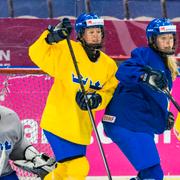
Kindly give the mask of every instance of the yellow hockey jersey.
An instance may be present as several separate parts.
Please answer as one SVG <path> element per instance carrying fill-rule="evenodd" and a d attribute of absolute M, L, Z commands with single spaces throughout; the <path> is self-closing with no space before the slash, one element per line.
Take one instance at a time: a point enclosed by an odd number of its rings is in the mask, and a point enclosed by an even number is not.
<path fill-rule="evenodd" d="M 82 144 L 86 145 L 90 143 L 90 139 L 92 130 L 92 125 L 87 111 L 82 111 L 77 104 L 75 98 L 77 93 L 80 89 L 80 85 L 77 76 L 76 72 L 66 40 L 61 41 L 54 45 L 50 45 L 46 43 L 45 38 L 49 32 L 45 30 L 36 42 L 30 46 L 29 51 L 29 55 L 33 62 L 38 66 L 44 71 L 54 78 L 54 83 L 49 93 L 44 111 L 42 117 L 41 124 L 41 128 L 42 128 L 62 138 L 67 140 L 78 144 Z M 80 42 L 71 41 L 71 42 L 82 78 L 85 89 L 88 92 L 96 92 L 100 94 L 102 98 L 102 102 L 98 109 L 104 109 L 111 99 L 118 82 L 115 76 L 117 69 L 117 65 L 112 59 L 102 52 L 101 51 L 100 56 L 97 62 L 91 62 L 89 59 Z M 95 112 L 93 109 L 93 115 Z"/>

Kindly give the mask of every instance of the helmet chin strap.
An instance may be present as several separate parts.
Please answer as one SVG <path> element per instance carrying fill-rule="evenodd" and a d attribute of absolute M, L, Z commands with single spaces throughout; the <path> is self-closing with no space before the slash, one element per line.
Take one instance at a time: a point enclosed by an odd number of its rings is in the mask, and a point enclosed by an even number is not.
<path fill-rule="evenodd" d="M 172 50 L 166 52 L 161 50 L 162 49 L 159 49 L 156 43 L 156 37 L 152 38 L 149 42 L 149 46 L 153 49 L 159 54 L 161 54 L 159 55 L 163 58 L 167 58 L 167 57 L 175 54 L 175 45 L 172 49 Z M 175 44 L 175 39 L 174 42 Z"/>
<path fill-rule="evenodd" d="M 160 54 L 161 57 L 166 58 L 167 57 L 175 54 L 175 48 L 171 48 L 173 49 L 170 51 L 165 52 L 165 51 L 160 50 L 157 46 L 158 45 L 151 45 L 151 48 L 155 50 L 158 54 Z"/>
<path fill-rule="evenodd" d="M 159 50 L 159 52 L 165 54 L 167 56 L 174 55 L 175 54 L 175 50 L 173 48 L 171 51 L 167 51 L 167 52 Z"/>
<path fill-rule="evenodd" d="M 100 50 L 102 47 L 102 43 L 96 44 L 88 44 L 86 41 L 82 40 L 81 41 L 82 45 L 87 54 L 89 58 L 92 62 L 96 62 L 98 59 L 100 55 Z"/>
<path fill-rule="evenodd" d="M 81 39 L 81 44 L 82 42 L 83 47 L 85 47 L 91 50 L 91 51 L 95 51 L 101 49 L 102 47 L 102 43 L 94 44 L 90 43 L 92 44 L 86 42 L 84 39 Z"/>

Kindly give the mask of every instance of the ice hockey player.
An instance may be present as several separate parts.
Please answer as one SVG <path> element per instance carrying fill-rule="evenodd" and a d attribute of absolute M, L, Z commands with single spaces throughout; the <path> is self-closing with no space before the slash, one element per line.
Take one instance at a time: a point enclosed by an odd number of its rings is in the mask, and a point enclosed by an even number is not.
<path fill-rule="evenodd" d="M 42 178 L 50 172 L 55 168 L 55 161 L 54 159 L 49 157 L 45 154 L 40 153 L 28 142 L 24 136 L 23 127 L 21 123 L 17 114 L 12 110 L 6 107 L 2 106 L 0 106 L 0 180 L 18 180 L 18 175 L 17 177 L 16 173 L 11 167 L 9 160 L 13 160 L 14 164 L 21 168 L 25 170 L 36 174 L 40 177 Z"/>
<path fill-rule="evenodd" d="M 121 64 L 118 69 L 116 76 L 120 82 L 114 94 L 112 99 L 107 107 L 103 120 L 104 129 L 107 136 L 111 138 L 113 142 L 115 142 L 131 163 L 138 172 L 137 177 L 131 180 L 163 180 L 163 171 L 161 167 L 159 155 L 154 140 L 154 134 L 160 134 L 167 130 L 172 129 L 174 124 L 174 116 L 168 109 L 168 100 L 166 95 L 162 92 L 165 88 L 171 90 L 172 86 L 172 82 L 176 77 L 178 73 L 177 65 L 173 56 L 175 52 L 176 32 L 176 26 L 171 23 L 169 19 L 163 18 L 156 19 L 153 19 L 148 25 L 146 29 L 146 34 L 148 41 L 149 47 L 140 47 L 133 50 L 131 54 L 131 58 Z"/>
<path fill-rule="evenodd" d="M 41 121 L 41 126 L 52 148 L 58 163 L 57 168 L 44 178 L 47 180 L 51 180 L 53 177 L 64 180 L 70 179 L 77 180 L 84 180 L 89 171 L 89 163 L 86 157 L 86 146 L 90 144 L 92 130 L 92 126 L 87 109 L 87 105 L 84 98 L 84 94 L 82 93 L 79 82 L 67 42 L 66 38 L 71 34 L 72 26 L 69 19 L 65 18 L 54 28 L 50 28 L 44 32 L 36 42 L 29 47 L 29 54 L 33 62 L 37 65 L 44 71 L 54 78 L 54 83 L 50 91 Z M 100 50 L 102 46 L 102 42 L 104 35 L 104 21 L 95 14 L 93 13 L 88 14 L 84 13 L 77 18 L 75 24 L 75 28 L 77 35 L 78 42 L 70 40 L 82 78 L 83 83 L 89 100 L 89 106 L 94 114 L 97 109 L 104 109 L 112 97 L 113 93 L 118 82 L 114 75 L 117 70 L 116 64 L 113 60 Z"/>

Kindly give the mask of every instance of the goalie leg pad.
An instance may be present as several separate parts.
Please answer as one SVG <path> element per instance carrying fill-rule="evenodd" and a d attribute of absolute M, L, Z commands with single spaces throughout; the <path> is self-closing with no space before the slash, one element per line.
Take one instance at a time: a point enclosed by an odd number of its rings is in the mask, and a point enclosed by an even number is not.
<path fill-rule="evenodd" d="M 58 164 L 56 169 L 54 170 L 45 177 L 44 180 L 53 180 L 51 179 L 58 180 L 70 180 L 68 179 L 77 180 L 85 180 L 86 176 L 88 175 L 89 169 L 89 163 L 86 157 L 83 157 L 79 158 L 64 162 L 65 163 L 56 163 Z"/>

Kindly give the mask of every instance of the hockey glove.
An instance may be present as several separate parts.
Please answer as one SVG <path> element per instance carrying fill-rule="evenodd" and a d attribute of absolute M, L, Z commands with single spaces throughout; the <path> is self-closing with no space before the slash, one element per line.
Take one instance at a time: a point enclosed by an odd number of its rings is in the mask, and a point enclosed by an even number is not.
<path fill-rule="evenodd" d="M 22 160 L 15 160 L 14 163 L 17 166 L 29 172 L 31 172 L 38 175 L 38 176 L 42 178 L 44 177 L 55 168 L 56 164 L 56 163 L 55 159 L 50 157 L 43 153 L 40 153 L 31 145 L 27 147 L 24 152 L 24 159 Z"/>
<path fill-rule="evenodd" d="M 100 95 L 96 93 L 88 93 L 86 94 L 88 99 L 88 104 L 90 108 L 90 109 L 94 109 L 97 108 L 102 101 L 102 99 Z M 87 105 L 85 101 L 84 94 L 80 91 L 78 91 L 76 95 L 76 101 L 78 105 L 80 108 L 80 109 L 85 110 L 87 110 Z"/>
<path fill-rule="evenodd" d="M 49 27 L 48 25 L 48 29 L 50 33 L 47 35 L 46 40 L 47 43 L 50 44 L 56 43 L 64 39 L 65 39 L 71 34 L 72 30 L 72 26 L 70 20 L 68 18 L 64 18 L 61 22 L 54 27 L 50 25 Z"/>
<path fill-rule="evenodd" d="M 26 171 L 36 174 L 43 179 L 44 177 L 54 169 L 55 169 L 56 165 L 56 163 L 55 159 L 50 157 L 45 154 L 41 154 L 37 155 L 34 159 L 30 160 L 18 160 L 14 161 L 14 164 L 20 168 L 21 168 Z"/>
<path fill-rule="evenodd" d="M 175 121 L 173 113 L 169 111 L 168 114 L 167 125 L 166 130 L 171 130 L 174 126 Z"/>
<path fill-rule="evenodd" d="M 144 68 L 145 72 L 145 73 L 142 78 L 142 81 L 145 82 L 152 87 L 152 88 L 157 89 L 157 88 L 162 90 L 166 88 L 167 88 L 168 84 L 168 82 L 165 75 L 162 71 L 156 70 L 154 70 L 150 67 L 148 66 Z"/>

